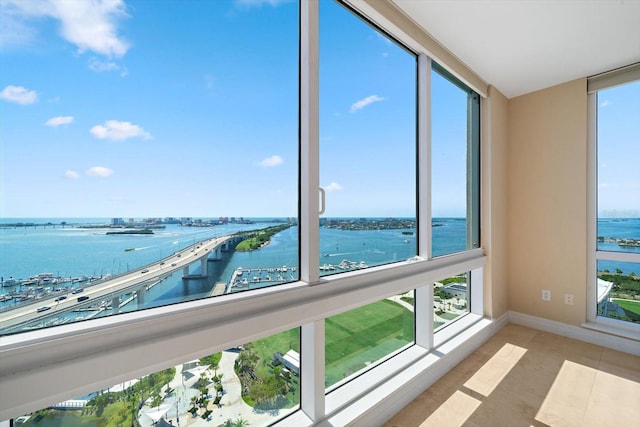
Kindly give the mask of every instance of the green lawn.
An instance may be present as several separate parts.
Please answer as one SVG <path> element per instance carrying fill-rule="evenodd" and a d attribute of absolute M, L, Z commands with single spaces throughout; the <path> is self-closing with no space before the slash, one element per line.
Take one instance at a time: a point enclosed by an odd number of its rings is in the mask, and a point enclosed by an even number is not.
<path fill-rule="evenodd" d="M 60 427 L 64 426 L 77 427 L 93 427 L 97 426 L 99 421 L 98 417 L 92 416 L 80 416 L 78 412 L 74 411 L 55 411 L 51 410 L 49 411 L 45 411 L 46 415 L 42 416 L 35 414 L 30 419 L 22 424 L 18 424 L 16 425 L 31 426 L 45 426 Z"/>
<path fill-rule="evenodd" d="M 330 385 L 376 361 L 394 351 L 413 341 L 413 313 L 396 303 L 384 300 L 326 319 L 325 325 L 326 343 L 325 355 L 326 359 L 326 386 Z M 257 370 L 258 376 L 271 375 L 270 358 L 277 351 L 284 353 L 290 349 L 299 350 L 299 333 L 298 328 L 252 342 L 252 350 L 258 354 L 260 359 Z M 292 403 L 297 401 L 299 391 L 297 389 L 294 395 L 288 396 Z"/>
<path fill-rule="evenodd" d="M 633 321 L 640 321 L 640 301 L 632 301 L 616 299 L 612 299 L 612 301 L 619 305 L 625 312 Z"/>
<path fill-rule="evenodd" d="M 396 303 L 388 300 L 383 300 L 378 302 L 328 318 L 325 324 L 326 345 L 325 350 L 326 369 L 325 386 L 331 385 L 374 362 L 394 351 L 413 341 L 414 336 L 413 313 Z"/>

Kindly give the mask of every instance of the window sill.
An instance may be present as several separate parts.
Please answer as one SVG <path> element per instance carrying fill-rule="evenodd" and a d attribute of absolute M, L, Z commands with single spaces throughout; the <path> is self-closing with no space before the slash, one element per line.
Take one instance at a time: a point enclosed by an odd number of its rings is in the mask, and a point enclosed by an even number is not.
<path fill-rule="evenodd" d="M 610 319 L 599 317 L 598 316 L 594 322 L 584 322 L 581 326 L 588 329 L 640 342 L 640 324 L 636 324 L 614 319 Z"/>
<path fill-rule="evenodd" d="M 436 335 L 442 335 L 441 344 L 430 351 L 416 345 L 404 351 L 328 394 L 326 398 L 326 409 L 327 417 L 321 425 L 348 425 L 355 422 L 364 425 L 377 424 L 389 418 L 464 359 L 495 332 L 495 322 L 470 313 L 456 323 L 458 328 L 447 328 Z M 296 421 L 295 417 L 290 417 L 277 425 L 288 426 L 290 422 Z"/>

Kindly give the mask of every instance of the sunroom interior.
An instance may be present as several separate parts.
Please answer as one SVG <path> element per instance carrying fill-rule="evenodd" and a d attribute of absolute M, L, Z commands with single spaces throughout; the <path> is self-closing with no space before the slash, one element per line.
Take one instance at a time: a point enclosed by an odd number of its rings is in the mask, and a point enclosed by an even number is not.
<path fill-rule="evenodd" d="M 480 247 L 439 259 L 407 261 L 400 266 L 386 266 L 319 282 L 312 276 L 261 292 L 231 295 L 217 301 L 203 300 L 24 333 L 0 337 L 0 420 L 9 420 L 68 399 L 293 328 L 300 328 L 302 390 L 298 410 L 275 421 L 275 425 L 373 426 L 382 425 L 505 326 L 515 324 L 588 342 L 640 357 L 640 325 L 595 321 L 595 198 L 592 119 L 593 102 L 588 85 L 597 77 L 634 81 L 640 77 L 640 2 L 608 2 L 585 0 L 572 2 L 536 1 L 515 2 L 493 1 L 346 0 L 347 5 L 420 55 L 425 55 L 480 95 Z M 444 277 L 469 271 L 472 289 L 470 313 L 438 333 L 422 332 L 417 310 L 415 343 L 358 376 L 326 392 L 322 351 L 326 318 L 411 290 L 431 295 L 428 285 Z M 301 203 L 317 209 L 317 201 L 304 192 L 318 183 L 302 181 Z M 302 13 L 316 1 L 301 0 Z M 550 291 L 550 300 L 541 299 L 542 290 Z M 309 213 L 302 209 L 301 224 Z"/>

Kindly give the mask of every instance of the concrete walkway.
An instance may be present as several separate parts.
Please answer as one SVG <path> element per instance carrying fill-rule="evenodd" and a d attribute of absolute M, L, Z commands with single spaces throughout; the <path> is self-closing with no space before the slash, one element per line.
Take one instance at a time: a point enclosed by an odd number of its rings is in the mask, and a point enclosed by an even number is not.
<path fill-rule="evenodd" d="M 396 295 L 386 298 L 404 307 L 411 312 L 414 312 L 414 306 L 406 301 L 401 299 L 402 296 L 407 296 L 413 298 L 413 290 L 403 295 Z M 434 312 L 434 322 L 449 323 L 453 320 L 446 319 L 439 316 Z M 468 313 L 466 311 L 457 309 L 452 307 L 446 312 L 460 315 Z M 444 306 L 442 303 L 441 306 L 444 312 Z"/>
<path fill-rule="evenodd" d="M 216 427 L 230 419 L 234 421 L 241 418 L 247 421 L 249 426 L 269 425 L 276 419 L 295 409 L 282 410 L 275 416 L 270 412 L 262 413 L 257 412 L 242 399 L 240 378 L 235 373 L 234 367 L 239 351 L 223 351 L 217 370 L 207 370 L 207 376 L 212 377 L 217 371 L 218 375 L 222 374 L 222 383 L 224 394 L 221 399 L 219 408 L 211 402 L 206 409 L 213 410 L 208 421 L 199 416 L 194 418 L 188 411 L 191 406 L 190 402 L 191 397 L 199 395 L 198 391 L 193 388 L 198 379 L 197 375 L 186 380 L 183 385 L 182 365 L 176 366 L 176 373 L 174 378 L 169 384 L 175 391 L 163 401 L 162 406 L 170 408 L 163 420 L 167 425 L 201 427 Z M 142 427 L 152 427 L 153 423 L 150 417 L 143 414 L 151 409 L 145 405 L 139 415 L 139 421 Z M 209 394 L 213 396 L 217 395 L 213 383 L 209 388 Z M 176 408 L 179 414 L 179 423 L 176 415 Z"/>

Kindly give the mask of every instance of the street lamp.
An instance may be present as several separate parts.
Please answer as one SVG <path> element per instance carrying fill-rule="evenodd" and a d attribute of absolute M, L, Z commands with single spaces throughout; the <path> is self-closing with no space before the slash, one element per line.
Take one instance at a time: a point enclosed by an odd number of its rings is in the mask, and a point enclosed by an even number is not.
<path fill-rule="evenodd" d="M 179 405 L 180 399 L 176 394 L 176 419 L 178 427 L 180 425 L 179 416 Z"/>

